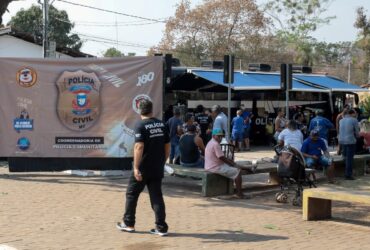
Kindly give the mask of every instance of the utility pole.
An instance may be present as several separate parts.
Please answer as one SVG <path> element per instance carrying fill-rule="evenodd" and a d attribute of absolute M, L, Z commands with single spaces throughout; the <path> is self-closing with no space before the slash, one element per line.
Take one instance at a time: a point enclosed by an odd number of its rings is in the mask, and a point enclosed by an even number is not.
<path fill-rule="evenodd" d="M 49 9 L 49 0 L 44 0 L 43 5 L 43 58 L 45 58 L 49 57 L 49 48 L 48 31 L 49 19 L 48 15 Z"/>
<path fill-rule="evenodd" d="M 350 83 L 351 79 L 351 62 L 349 62 L 348 69 L 348 83 Z"/>
<path fill-rule="evenodd" d="M 228 83 L 228 96 L 227 100 L 228 112 L 228 117 L 227 128 L 229 137 L 230 137 L 230 132 L 231 104 L 231 84 L 233 84 L 234 80 L 234 56 L 232 55 L 225 55 L 224 58 L 224 80 L 223 78 L 224 83 Z M 230 138 L 226 138 L 227 142 L 228 140 L 229 142 Z"/>

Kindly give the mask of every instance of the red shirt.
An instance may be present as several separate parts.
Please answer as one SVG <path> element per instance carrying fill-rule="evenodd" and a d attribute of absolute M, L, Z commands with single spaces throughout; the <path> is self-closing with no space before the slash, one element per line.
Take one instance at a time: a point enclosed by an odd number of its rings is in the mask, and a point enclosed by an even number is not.
<path fill-rule="evenodd" d="M 370 132 L 360 132 L 360 134 L 359 132 L 360 136 L 364 137 L 364 143 L 366 147 L 370 147 Z"/>

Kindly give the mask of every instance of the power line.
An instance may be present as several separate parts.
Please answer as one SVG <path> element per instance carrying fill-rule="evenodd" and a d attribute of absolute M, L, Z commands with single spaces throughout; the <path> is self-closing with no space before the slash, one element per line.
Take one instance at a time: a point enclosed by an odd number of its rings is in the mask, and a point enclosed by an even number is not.
<path fill-rule="evenodd" d="M 109 38 L 105 38 L 88 34 L 85 34 L 76 32 L 73 34 L 76 34 L 83 37 L 87 37 L 89 41 L 90 40 L 93 40 L 97 42 L 102 42 L 112 44 L 117 44 L 117 42 L 121 45 L 131 47 L 135 47 L 149 49 L 150 47 L 150 46 L 137 43 L 130 42 L 110 39 Z"/>
<path fill-rule="evenodd" d="M 115 11 L 108 10 L 96 7 L 80 4 L 64 0 L 59 0 L 57 1 L 73 5 L 87 8 L 91 9 L 105 12 L 110 13 L 116 14 L 139 19 L 156 22 L 167 23 L 163 20 L 155 19 L 138 16 L 124 13 Z"/>
<path fill-rule="evenodd" d="M 61 18 L 51 17 L 55 20 L 73 25 L 81 26 L 96 27 L 121 27 L 136 26 L 140 26 L 154 24 L 158 23 L 157 21 L 155 22 L 146 22 L 132 23 L 134 22 L 123 24 L 119 24 L 118 21 L 116 25 L 115 23 L 109 24 L 103 24 L 95 23 L 88 24 L 90 23 L 84 24 L 86 23 L 73 22 L 73 23 L 67 20 L 59 19 Z"/>

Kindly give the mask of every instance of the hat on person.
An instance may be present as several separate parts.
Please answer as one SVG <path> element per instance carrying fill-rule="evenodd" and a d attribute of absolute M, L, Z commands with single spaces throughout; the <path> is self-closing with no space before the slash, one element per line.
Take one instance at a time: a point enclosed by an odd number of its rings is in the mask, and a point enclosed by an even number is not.
<path fill-rule="evenodd" d="M 312 130 L 310 133 L 311 136 L 319 136 L 319 131 L 317 130 Z"/>
<path fill-rule="evenodd" d="M 224 135 L 224 134 L 223 130 L 219 128 L 216 128 L 212 130 L 212 135 Z"/>

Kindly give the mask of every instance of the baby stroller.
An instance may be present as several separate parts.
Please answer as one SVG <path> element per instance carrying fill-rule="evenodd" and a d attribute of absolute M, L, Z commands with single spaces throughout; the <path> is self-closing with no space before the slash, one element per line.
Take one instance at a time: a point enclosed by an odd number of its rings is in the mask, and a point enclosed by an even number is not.
<path fill-rule="evenodd" d="M 292 204 L 295 206 L 302 206 L 302 198 L 303 186 L 316 187 L 313 181 L 308 177 L 313 174 L 315 170 L 305 168 L 305 161 L 303 155 L 299 151 L 292 147 L 288 146 L 280 147 L 282 146 L 277 146 L 274 148 L 278 158 L 277 173 L 281 180 L 281 184 L 280 185 L 281 191 L 275 195 L 276 201 L 280 203 L 287 203 L 288 199 L 289 189 L 293 186 L 295 186 L 295 196 L 292 200 Z"/>

